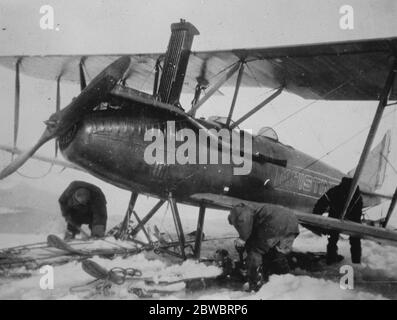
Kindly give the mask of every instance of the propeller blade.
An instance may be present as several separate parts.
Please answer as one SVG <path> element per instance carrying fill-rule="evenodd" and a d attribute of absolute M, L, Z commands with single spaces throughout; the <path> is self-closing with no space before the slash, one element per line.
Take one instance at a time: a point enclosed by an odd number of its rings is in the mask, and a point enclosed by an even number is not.
<path fill-rule="evenodd" d="M 84 70 L 84 65 L 85 57 L 82 57 L 79 64 L 79 68 L 80 82 L 80 86 L 82 92 L 86 87 L 86 80 Z"/>
<path fill-rule="evenodd" d="M 0 180 L 5 178 L 16 171 L 45 143 L 53 138 L 53 136 L 50 132 L 50 131 L 46 129 L 36 144 L 30 149 L 21 154 L 5 168 L 0 172 Z"/>
<path fill-rule="evenodd" d="M 101 102 L 123 76 L 130 64 L 130 57 L 124 56 L 114 62 L 106 68 L 87 85 L 84 89 L 68 106 L 61 110 L 56 112 L 50 116 L 49 120 L 45 121 L 46 129 L 36 144 L 32 148 L 20 155 L 10 164 L 0 172 L 0 181 L 17 170 L 44 144 L 50 140 L 58 137 L 66 133 L 76 122 L 80 120 L 100 102 Z"/>

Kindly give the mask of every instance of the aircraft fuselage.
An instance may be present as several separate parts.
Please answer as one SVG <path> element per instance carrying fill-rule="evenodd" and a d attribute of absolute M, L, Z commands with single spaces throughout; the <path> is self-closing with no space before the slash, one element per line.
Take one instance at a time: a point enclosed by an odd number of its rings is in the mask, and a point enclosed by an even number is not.
<path fill-rule="evenodd" d="M 95 111 L 85 117 L 63 136 L 59 140 L 60 149 L 66 158 L 101 179 L 121 188 L 165 199 L 171 192 L 178 202 L 195 205 L 199 204 L 189 196 L 199 193 L 209 193 L 230 196 L 252 201 L 279 204 L 310 213 L 316 200 L 330 187 L 337 184 L 343 175 L 343 173 L 291 147 L 266 137 L 252 136 L 252 153 L 263 155 L 270 159 L 276 159 L 275 163 L 253 159 L 250 172 L 246 175 L 235 175 L 234 170 L 237 165 L 232 162 L 224 164 L 221 160 L 217 163 L 196 164 L 162 163 L 148 164 L 144 157 L 146 148 L 153 142 L 144 140 L 146 131 L 155 129 L 165 132 L 168 121 L 175 121 L 176 130 L 185 129 L 197 131 L 188 121 L 164 110 L 122 99 L 117 101 L 117 109 L 112 101 L 112 108 Z M 199 120 L 206 128 L 220 129 L 213 123 L 201 119 Z M 219 153 L 220 160 L 222 151 L 212 146 L 204 146 L 209 152 Z M 196 145 L 198 155 L 203 146 Z M 284 161 L 286 165 L 276 164 Z M 176 148 L 183 143 L 177 142 Z"/>

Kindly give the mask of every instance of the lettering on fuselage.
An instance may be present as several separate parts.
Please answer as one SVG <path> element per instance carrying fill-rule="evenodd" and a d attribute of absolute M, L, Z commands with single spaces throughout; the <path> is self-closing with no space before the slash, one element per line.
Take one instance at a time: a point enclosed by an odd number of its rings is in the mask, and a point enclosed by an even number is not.
<path fill-rule="evenodd" d="M 304 192 L 316 196 L 320 196 L 324 194 L 327 190 L 337 184 L 330 181 L 330 179 L 323 176 L 316 175 L 305 172 L 301 169 L 287 168 L 282 168 L 278 167 L 276 170 L 275 183 L 275 187 L 285 188 L 291 191 L 295 191 L 300 193 Z"/>

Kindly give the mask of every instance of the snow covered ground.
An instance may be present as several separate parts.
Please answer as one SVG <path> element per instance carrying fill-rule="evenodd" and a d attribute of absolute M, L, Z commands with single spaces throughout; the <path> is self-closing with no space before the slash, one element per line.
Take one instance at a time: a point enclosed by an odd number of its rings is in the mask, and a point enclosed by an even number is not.
<path fill-rule="evenodd" d="M 297 270 L 292 274 L 280 276 L 271 276 L 269 281 L 256 293 L 248 293 L 243 290 L 234 290 L 217 288 L 188 293 L 182 288 L 178 291 L 165 296 L 154 296 L 160 299 L 397 299 L 397 248 L 380 245 L 370 241 L 363 241 L 363 257 L 361 266 L 354 266 L 354 275 L 355 281 L 353 290 L 344 290 L 340 288 L 340 267 L 345 264 L 351 264 L 349 240 L 345 237 L 339 241 L 339 253 L 345 256 L 345 260 L 339 264 L 314 273 Z M 0 183 L 0 201 L 1 205 L 0 224 L 0 248 L 44 241 L 49 233 L 61 235 L 64 229 L 64 222 L 60 216 L 57 197 L 68 184 L 64 177 L 56 178 L 52 177 L 47 181 L 45 177 L 30 184 L 21 179 Z M 39 287 L 43 274 L 35 270 L 31 277 L 20 279 L 0 278 L 0 299 L 138 299 L 137 296 L 128 292 L 128 283 L 120 286 L 113 285 L 110 296 L 94 295 L 90 291 L 74 292 L 69 289 L 75 286 L 81 286 L 94 279 L 83 271 L 80 263 L 72 263 L 54 267 L 54 290 L 43 290 Z M 144 253 L 124 259 L 120 258 L 112 260 L 97 258 L 93 260 L 108 268 L 116 267 L 132 267 L 140 269 L 145 277 L 157 276 L 163 279 L 177 278 L 184 276 L 209 276 L 217 273 L 220 269 L 191 261 L 181 262 L 166 256 Z M 237 237 L 237 232 L 227 223 L 227 212 L 211 210 L 207 210 L 204 231 L 207 239 L 219 239 L 215 241 L 203 241 L 202 257 L 212 256 L 216 249 L 225 248 L 237 258 L 231 237 Z M 108 197 L 109 227 L 113 226 L 122 219 L 129 197 L 128 192 L 115 188 L 88 176 L 82 179 L 98 184 Z M 326 250 L 326 237 L 318 237 L 303 228 L 294 245 L 294 250 L 317 252 Z M 161 230 L 173 236 L 174 225 L 169 208 L 164 205 L 151 221 L 151 230 L 156 225 Z M 198 209 L 181 205 L 180 210 L 183 227 L 186 234 L 196 229 Z M 142 196 L 137 199 L 136 210 L 142 217 L 156 201 Z M 390 226 L 397 227 L 397 215 L 391 221 Z M 70 173 L 69 181 L 76 178 Z M 51 191 L 45 186 L 52 185 Z"/>
<path fill-rule="evenodd" d="M 292 274 L 279 276 L 275 275 L 271 276 L 269 281 L 256 293 L 249 293 L 242 290 L 235 290 L 215 288 L 198 291 L 194 293 L 186 293 L 182 283 L 165 288 L 169 290 L 178 289 L 166 295 L 154 295 L 154 299 L 397 299 L 397 248 L 382 246 L 370 241 L 363 241 L 363 263 L 359 266 L 354 266 L 355 288 L 351 290 L 342 290 L 339 283 L 341 275 L 338 270 L 342 264 L 350 264 L 348 239 L 342 239 L 339 244 L 340 251 L 346 258 L 342 263 L 311 274 L 304 271 L 296 271 Z M 90 282 L 94 279 L 84 272 L 79 262 L 73 262 L 65 265 L 54 267 L 54 290 L 42 290 L 40 284 L 43 274 L 38 270 L 33 272 L 32 276 L 24 279 L 0 279 L 0 299 L 139 299 L 136 295 L 127 291 L 132 281 L 119 286 L 113 285 L 108 296 L 99 294 L 87 287 L 75 288 Z M 216 267 L 207 265 L 190 260 L 181 263 L 166 256 L 158 256 L 151 253 L 142 253 L 125 259 L 117 258 L 113 260 L 94 258 L 95 261 L 109 269 L 115 267 L 130 267 L 142 270 L 144 277 L 152 277 L 158 280 L 172 280 L 184 277 L 210 276 L 216 275 L 221 271 Z M 295 250 L 306 251 L 323 251 L 326 245 L 326 239 L 318 237 L 303 229 L 295 244 Z M 45 235 L 17 234 L 4 234 L 0 235 L 0 242 L 3 247 L 25 243 L 38 242 L 45 240 Z M 218 248 L 226 248 L 232 252 L 233 240 L 209 241 L 204 243 L 203 256 L 209 256 Z M 208 225 L 220 228 L 222 219 L 218 217 L 212 218 L 208 216 Z M 145 287 L 144 282 L 132 282 L 137 287 Z M 235 235 L 233 231 L 228 233 L 221 233 L 222 237 Z M 207 237 L 218 237 L 215 233 Z"/>

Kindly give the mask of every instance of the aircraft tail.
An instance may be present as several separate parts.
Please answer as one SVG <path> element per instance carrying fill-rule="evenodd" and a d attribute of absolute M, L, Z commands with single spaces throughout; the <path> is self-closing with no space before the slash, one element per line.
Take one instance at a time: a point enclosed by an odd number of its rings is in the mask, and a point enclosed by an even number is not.
<path fill-rule="evenodd" d="M 391 135 L 391 130 L 388 130 L 384 136 L 381 142 L 371 151 L 363 168 L 361 176 L 359 182 L 360 187 L 364 190 L 368 192 L 373 192 L 378 189 L 383 185 L 385 178 L 387 163 L 387 159 L 390 153 Z M 348 176 L 353 177 L 356 167 L 348 172 Z"/>

